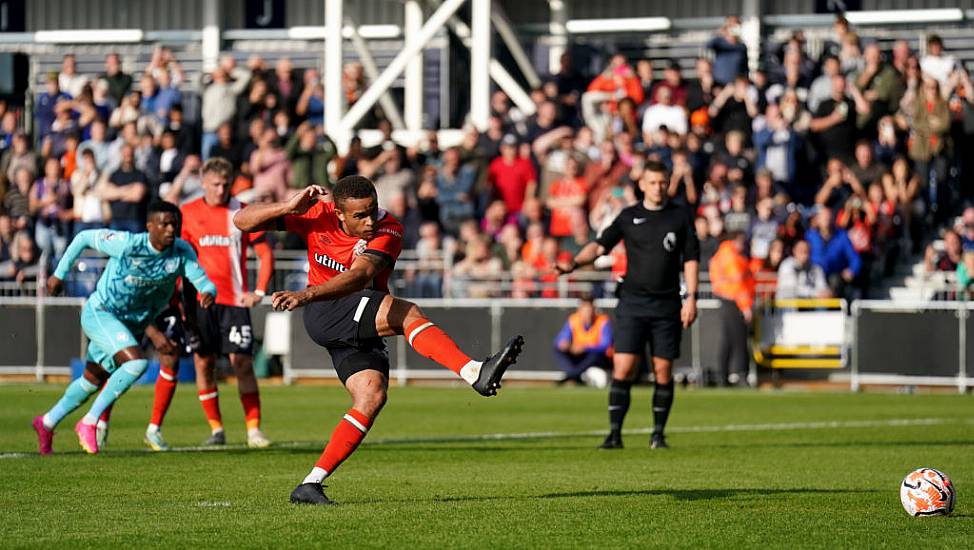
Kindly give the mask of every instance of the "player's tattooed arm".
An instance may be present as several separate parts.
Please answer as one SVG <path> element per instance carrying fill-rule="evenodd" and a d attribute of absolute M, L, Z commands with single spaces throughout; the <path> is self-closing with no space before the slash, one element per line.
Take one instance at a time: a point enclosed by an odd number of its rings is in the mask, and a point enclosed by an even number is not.
<path fill-rule="evenodd" d="M 349 295 L 369 287 L 373 279 L 389 265 L 390 258 L 382 253 L 377 251 L 368 250 L 356 258 L 348 269 L 322 284 L 311 286 L 299 291 L 283 291 L 275 292 L 272 298 L 272 305 L 275 310 L 292 310 L 315 301 L 331 300 Z"/>

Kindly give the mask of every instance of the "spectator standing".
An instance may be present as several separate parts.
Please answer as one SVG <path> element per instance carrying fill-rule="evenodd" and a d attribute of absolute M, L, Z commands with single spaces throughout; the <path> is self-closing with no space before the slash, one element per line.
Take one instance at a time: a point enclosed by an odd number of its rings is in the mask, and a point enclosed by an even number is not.
<path fill-rule="evenodd" d="M 90 149 L 86 149 L 81 153 L 78 167 L 71 176 L 71 191 L 73 200 L 74 234 L 84 230 L 104 227 L 110 212 L 107 205 L 98 195 L 95 191 L 99 176 L 94 151 Z"/>
<path fill-rule="evenodd" d="M 817 136 L 819 148 L 824 158 L 837 158 L 847 162 L 851 159 L 857 134 L 856 122 L 856 102 L 846 96 L 846 79 L 842 74 L 837 74 L 831 79 L 832 85 L 832 93 L 829 98 L 821 102 L 810 125 L 810 130 Z"/>
<path fill-rule="evenodd" d="M 35 182 L 30 192 L 29 207 L 35 223 L 35 239 L 45 257 L 50 261 L 60 258 L 67 245 L 67 240 L 71 235 L 70 225 L 72 216 L 70 187 L 68 183 L 62 179 L 60 164 L 56 158 L 49 157 L 44 164 L 44 175 Z"/>
<path fill-rule="evenodd" d="M 608 368 L 610 364 L 610 351 L 612 344 L 612 326 L 608 315 L 601 313 L 597 310 L 591 297 L 585 296 L 579 302 L 577 309 L 568 318 L 555 339 L 554 346 L 555 362 L 563 373 L 564 377 L 559 384 L 571 381 L 582 384 L 582 374 L 590 368 Z"/>
<path fill-rule="evenodd" d="M 119 105 L 130 90 L 133 82 L 131 75 L 123 72 L 119 55 L 116 53 L 109 53 L 105 59 L 105 71 L 98 77 L 108 83 L 108 87 L 109 95 L 115 105 Z"/>
<path fill-rule="evenodd" d="M 59 88 L 69 95 L 73 98 L 81 96 L 82 90 L 89 81 L 88 77 L 78 73 L 77 70 L 76 56 L 72 53 L 68 53 L 63 56 L 61 70 L 58 75 Z"/>
<path fill-rule="evenodd" d="M 135 166 L 135 151 L 131 145 L 126 144 L 121 147 L 121 162 L 118 168 L 108 176 L 107 180 L 102 180 L 96 189 L 100 197 L 109 203 L 111 212 L 110 228 L 134 233 L 143 232 L 149 195 L 149 190 L 145 174 Z"/>
<path fill-rule="evenodd" d="M 723 86 L 733 82 L 738 75 L 747 74 L 747 47 L 740 41 L 741 29 L 740 17 L 734 16 L 729 16 L 713 38 L 708 41 L 706 47 L 714 53 L 713 74 L 716 83 Z"/>
<path fill-rule="evenodd" d="M 17 171 L 25 169 L 30 173 L 31 179 L 39 171 L 39 159 L 37 155 L 30 147 L 28 137 L 23 132 L 16 132 L 12 139 L 12 145 L 0 157 L 0 192 L 10 188 L 15 179 Z"/>
<path fill-rule="evenodd" d="M 572 224 L 578 219 L 577 213 L 584 219 L 584 206 L 586 202 L 588 189 L 586 180 L 580 175 L 578 160 L 573 156 L 569 156 L 566 161 L 565 170 L 563 177 L 553 182 L 549 190 L 545 205 L 551 213 L 548 235 L 559 238 L 572 236 L 573 232 Z"/>
<path fill-rule="evenodd" d="M 612 56 L 608 65 L 588 86 L 587 92 L 602 92 L 608 94 L 608 109 L 613 113 L 617 110 L 619 101 L 628 97 L 637 105 L 641 104 L 644 100 L 643 90 L 640 80 L 626 60 L 625 56 L 618 54 Z"/>
<path fill-rule="evenodd" d="M 755 282 L 747 259 L 743 254 L 745 242 L 744 235 L 740 233 L 731 233 L 720 245 L 716 253 L 710 262 L 709 270 L 713 292 L 720 301 L 721 330 L 718 341 L 718 364 L 721 376 L 720 385 L 737 382 L 731 375 L 736 375 L 738 380 L 746 380 L 749 368 L 748 348 L 747 344 L 748 328 L 753 316 L 752 310 L 755 297 Z"/>
<path fill-rule="evenodd" d="M 231 73 L 221 66 L 212 72 L 212 81 L 204 90 L 202 100 L 202 118 L 203 122 L 202 155 L 204 162 L 209 158 L 211 147 L 217 142 L 216 131 L 223 122 L 232 121 L 236 113 L 236 98 L 247 88 L 252 74 L 248 69 L 227 63 L 233 67 Z"/>
<path fill-rule="evenodd" d="M 337 146 L 328 136 L 316 131 L 317 127 L 307 122 L 303 122 L 289 139 L 285 149 L 292 167 L 291 188 L 302 189 L 310 185 L 322 185 L 330 190 L 332 182 L 327 169 L 328 165 L 337 155 Z"/>
<path fill-rule="evenodd" d="M 277 202 L 284 201 L 288 193 L 291 166 L 285 151 L 278 146 L 278 134 L 273 128 L 266 128 L 261 135 L 259 147 L 250 157 L 249 166 L 253 174 L 254 202 L 261 202 L 268 201 Z"/>
<path fill-rule="evenodd" d="M 852 284 L 860 272 L 862 265 L 861 259 L 855 250 L 845 230 L 835 228 L 832 210 L 827 207 L 820 207 L 814 218 L 814 227 L 805 233 L 805 238 L 809 244 L 812 262 L 822 268 L 834 295 L 850 300 L 858 297 Z"/>
<path fill-rule="evenodd" d="M 3 202 L 3 211 L 11 218 L 14 229 L 19 230 L 29 229 L 31 226 L 30 193 L 32 184 L 34 177 L 32 172 L 26 168 L 22 167 L 17 170 L 14 175 L 14 185 L 6 192 Z"/>
<path fill-rule="evenodd" d="M 660 87 L 656 93 L 656 103 L 652 105 L 645 111 L 642 124 L 643 140 L 646 144 L 652 140 L 648 136 L 663 126 L 672 131 L 682 136 L 688 132 L 686 108 L 673 104 L 672 93 L 670 87 Z"/>
<path fill-rule="evenodd" d="M 963 255 L 964 251 L 960 235 L 952 229 L 949 229 L 944 232 L 943 239 L 944 246 L 942 251 L 938 252 L 931 243 L 925 251 L 924 263 L 926 273 L 940 272 L 954 272 L 963 260 Z"/>
<path fill-rule="evenodd" d="M 36 134 L 39 141 L 43 141 L 50 131 L 56 116 L 55 106 L 61 101 L 69 101 L 73 98 L 61 90 L 58 82 L 59 78 L 57 72 L 52 72 L 47 75 L 45 85 L 45 91 L 38 95 L 34 108 L 34 113 L 36 129 Z"/>
<path fill-rule="evenodd" d="M 447 233 L 454 235 L 459 231 L 460 223 L 473 217 L 475 212 L 474 195 L 476 180 L 476 171 L 469 165 L 461 165 L 459 161 L 459 152 L 452 148 L 444 152 L 443 165 L 436 173 L 435 181 L 436 189 L 436 201 L 438 205 L 440 221 Z"/>
<path fill-rule="evenodd" d="M 941 87 L 947 87 L 950 76 L 957 65 L 957 60 L 951 55 L 944 55 L 944 46 L 942 38 L 938 34 L 933 34 L 928 37 L 926 45 L 926 53 L 920 60 L 920 67 L 923 74 L 929 76 L 937 81 Z"/>
<path fill-rule="evenodd" d="M 512 214 L 519 213 L 527 197 L 534 196 L 537 185 L 537 177 L 534 168 L 529 161 L 517 154 L 518 139 L 513 135 L 509 134 L 502 140 L 500 151 L 502 155 L 492 161 L 488 169 L 488 180 L 495 194 L 505 202 L 508 212 Z"/>

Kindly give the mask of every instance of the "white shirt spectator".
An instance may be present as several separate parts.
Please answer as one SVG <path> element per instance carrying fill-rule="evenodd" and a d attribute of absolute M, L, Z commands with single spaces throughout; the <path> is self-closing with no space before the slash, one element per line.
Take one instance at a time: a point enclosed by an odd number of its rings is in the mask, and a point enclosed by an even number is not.
<path fill-rule="evenodd" d="M 642 129 L 644 133 L 651 133 L 657 130 L 662 126 L 666 126 L 671 131 L 684 136 L 688 130 L 687 116 L 685 110 L 681 107 L 677 105 L 665 105 L 661 103 L 657 103 L 646 109 L 643 120 Z"/>
<path fill-rule="evenodd" d="M 818 298 L 829 290 L 824 272 L 821 267 L 809 262 L 804 267 L 799 265 L 795 257 L 788 257 L 779 265 L 776 293 L 776 299 L 803 298 Z"/>
<path fill-rule="evenodd" d="M 947 55 L 934 56 L 929 54 L 923 56 L 920 61 L 920 66 L 922 73 L 929 75 L 939 81 L 942 89 L 946 89 L 950 75 L 957 63 L 953 56 Z"/>

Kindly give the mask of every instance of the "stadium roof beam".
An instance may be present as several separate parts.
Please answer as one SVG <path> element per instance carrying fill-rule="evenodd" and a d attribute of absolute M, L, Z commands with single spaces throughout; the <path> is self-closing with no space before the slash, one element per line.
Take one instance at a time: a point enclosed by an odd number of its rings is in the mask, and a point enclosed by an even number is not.
<path fill-rule="evenodd" d="M 386 91 L 403 71 L 410 59 L 423 49 L 438 31 L 466 0 L 446 0 L 430 17 L 418 32 L 414 40 L 407 42 L 404 48 L 393 60 L 358 100 L 351 107 L 343 117 L 334 135 L 343 140 L 368 111 L 373 107 L 380 95 Z M 341 62 L 341 53 L 339 44 L 337 53 L 331 50 L 329 57 L 339 64 L 336 85 L 340 94 Z M 342 0 L 327 0 L 326 6 L 340 5 L 337 9 L 340 13 Z M 325 112 L 337 112 L 327 108 Z M 326 25 L 328 22 L 328 16 L 326 12 Z M 326 102 L 329 97 L 326 92 Z M 326 120 L 334 117 L 328 116 Z"/>
<path fill-rule="evenodd" d="M 88 29 L 84 30 L 44 30 L 33 33 L 33 41 L 39 43 L 64 44 L 87 44 L 110 43 L 137 43 L 143 41 L 144 35 L 142 29 Z"/>
<path fill-rule="evenodd" d="M 491 19 L 500 37 L 508 48 L 515 62 L 527 81 L 530 88 L 538 88 L 542 83 L 531 61 L 527 55 L 514 32 L 510 21 L 499 2 L 495 2 L 492 7 L 491 15 Z"/>
<path fill-rule="evenodd" d="M 356 26 L 349 19 L 349 24 L 344 28 L 351 29 L 350 38 L 353 47 L 359 55 L 364 72 L 372 83 L 378 78 L 379 74 L 377 65 L 363 38 L 358 34 Z M 395 102 L 387 91 L 380 96 L 378 101 L 395 129 L 404 129 L 406 126 Z"/>
<path fill-rule="evenodd" d="M 549 74 L 557 74 L 561 69 L 561 57 L 567 51 L 568 43 L 567 29 L 568 13 L 567 0 L 548 0 L 550 14 L 548 26 L 548 31 L 551 36 L 549 50 Z"/>
<path fill-rule="evenodd" d="M 487 130 L 490 113 L 490 66 L 492 61 L 491 50 L 491 0 L 471 0 L 471 21 L 470 62 L 471 66 L 470 89 L 470 119 L 474 126 L 481 131 Z"/>
<path fill-rule="evenodd" d="M 207 72 L 214 70 L 217 66 L 221 48 L 221 27 L 220 23 L 221 19 L 221 4 L 220 0 L 204 0 L 202 9 L 203 13 L 203 24 L 201 44 L 201 49 L 203 70 Z"/>
<path fill-rule="evenodd" d="M 423 49 L 411 58 L 406 67 L 405 72 L 404 106 L 405 116 L 405 125 L 409 130 L 417 131 L 422 129 L 423 121 Z M 404 35 L 407 43 L 415 39 L 422 27 L 423 19 L 423 10 L 418 0 L 406 0 L 404 4 Z"/>
<path fill-rule="evenodd" d="M 495 58 L 491 57 L 487 66 L 490 77 L 497 83 L 501 90 L 505 92 L 514 104 L 526 115 L 531 115 L 535 113 L 536 109 L 535 105 L 528 94 L 523 90 L 517 82 Z M 471 29 L 457 17 L 451 17 L 448 24 L 467 49 L 471 47 Z"/>
<path fill-rule="evenodd" d="M 341 123 L 344 110 L 344 94 L 342 88 L 343 58 L 342 54 L 343 42 L 342 34 L 343 20 L 343 6 L 344 0 L 325 0 L 325 41 L 324 76 L 325 96 L 324 123 L 327 133 L 342 147 L 347 143 L 348 139 Z M 347 127 L 353 128 L 354 123 Z"/>

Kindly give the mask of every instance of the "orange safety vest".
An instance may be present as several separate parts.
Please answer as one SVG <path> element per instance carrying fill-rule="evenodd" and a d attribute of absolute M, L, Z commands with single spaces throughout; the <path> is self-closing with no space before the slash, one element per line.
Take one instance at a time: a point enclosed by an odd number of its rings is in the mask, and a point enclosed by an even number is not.
<path fill-rule="evenodd" d="M 755 281 L 747 260 L 736 248 L 734 243 L 730 241 L 724 241 L 719 247 L 717 252 L 710 261 L 709 272 L 713 294 L 721 298 L 733 300 L 741 310 L 751 309 L 755 295 Z"/>
<path fill-rule="evenodd" d="M 599 342 L 604 327 L 609 321 L 608 315 L 602 314 L 597 314 L 590 328 L 586 329 L 578 313 L 572 313 L 569 318 L 569 324 L 572 334 L 572 342 L 587 348 L 596 346 Z"/>

